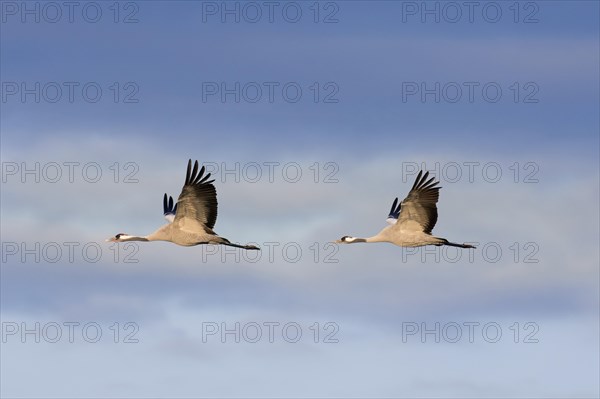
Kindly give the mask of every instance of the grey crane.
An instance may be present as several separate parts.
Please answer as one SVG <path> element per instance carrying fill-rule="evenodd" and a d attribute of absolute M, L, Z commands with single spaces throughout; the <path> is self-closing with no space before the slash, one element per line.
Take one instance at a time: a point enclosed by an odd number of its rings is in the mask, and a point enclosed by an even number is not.
<path fill-rule="evenodd" d="M 140 241 L 166 241 L 185 246 L 193 246 L 201 244 L 217 244 L 252 250 L 260 250 L 255 245 L 240 245 L 232 243 L 227 239 L 216 234 L 213 230 L 217 217 L 217 205 L 216 190 L 213 184 L 214 180 L 209 180 L 211 173 L 204 175 L 205 169 L 204 165 L 198 172 L 198 161 L 195 162 L 192 170 L 191 158 L 188 163 L 185 183 L 179 196 L 177 203 L 173 205 L 173 198 L 165 194 L 163 200 L 164 215 L 169 223 L 163 226 L 154 232 L 146 236 L 136 236 L 120 233 L 106 241 L 115 242 Z"/>
<path fill-rule="evenodd" d="M 436 223 L 438 217 L 436 204 L 438 200 L 440 187 L 433 177 L 428 180 L 429 172 L 424 174 L 420 171 L 412 188 L 406 198 L 399 205 L 397 197 L 393 202 L 387 221 L 390 225 L 381 230 L 377 235 L 366 238 L 357 238 L 350 236 L 345 236 L 334 242 L 342 244 L 347 244 L 363 242 L 388 242 L 403 247 L 416 247 L 428 245 L 434 245 L 438 246 L 445 245 L 463 248 L 476 248 L 468 244 L 459 244 L 451 242 L 443 238 L 436 237 L 431 234 L 432 230 Z"/>

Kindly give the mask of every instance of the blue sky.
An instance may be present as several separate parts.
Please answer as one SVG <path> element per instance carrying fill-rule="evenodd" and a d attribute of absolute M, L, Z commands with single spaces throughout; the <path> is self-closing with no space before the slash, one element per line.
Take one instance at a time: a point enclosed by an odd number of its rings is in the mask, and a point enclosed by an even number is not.
<path fill-rule="evenodd" d="M 280 2 L 270 23 L 263 2 L 250 3 L 264 13 L 256 24 L 244 20 L 244 2 L 137 2 L 87 2 L 89 15 L 76 8 L 70 23 L 65 8 L 56 24 L 54 10 L 39 3 L 3 2 L 0 30 L 2 206 L 1 316 L 2 320 L 1 395 L 7 397 L 283 397 L 597 397 L 599 393 L 599 135 L 599 5 L 592 1 L 481 2 L 469 23 L 468 10 L 457 2 L 463 17 L 455 23 L 447 2 L 319 2 Z M 162 224 L 162 193 L 178 196 L 189 157 L 213 167 L 220 204 L 216 232 L 236 242 L 261 244 L 261 259 L 210 247 L 185 248 L 158 242 L 117 249 L 103 240 L 117 233 L 148 234 Z M 439 219 L 433 233 L 457 242 L 480 242 L 476 252 L 406 250 L 385 244 L 334 246 L 328 243 L 344 235 L 370 236 L 382 228 L 392 199 L 405 196 L 414 178 L 414 167 L 423 164 L 441 179 Z M 303 336 L 293 344 L 280 335 L 254 343 L 217 334 L 202 338 L 208 325 L 250 327 L 266 323 L 299 324 Z M 92 344 L 78 335 L 69 343 L 64 322 L 98 323 L 104 335 Z M 54 344 L 42 330 L 39 344 L 33 335 L 7 334 L 13 326 L 32 328 L 61 324 L 64 336 Z M 466 336 L 469 324 L 500 326 L 503 335 L 494 344 L 477 329 L 472 343 Z M 412 324 L 434 329 L 438 322 L 441 336 L 402 335 Z M 238 24 L 230 14 L 223 23 L 218 12 L 237 4 L 241 12 Z M 135 323 L 137 343 L 123 343 L 126 322 Z M 297 23 L 291 23 L 280 13 L 284 7 L 303 12 Z M 337 344 L 324 342 L 326 322 L 336 327 Z M 207 89 L 233 88 L 240 84 L 239 96 L 212 94 Z M 464 335 L 454 344 L 446 334 L 457 323 Z M 421 8 L 436 9 L 440 9 L 440 23 L 429 13 L 422 22 Z M 294 103 L 282 88 L 302 89 L 302 96 Z M 39 23 L 22 8 L 39 6 Z M 502 11 L 495 23 L 482 10 Z M 117 344 L 110 327 L 116 322 L 121 326 Z M 97 8 L 103 13 L 94 24 L 87 20 Z M 487 90 L 502 90 L 495 103 Z M 37 166 L 39 176 L 21 173 Z M 73 260 L 69 259 L 67 245 L 74 245 Z M 99 86 L 103 96 L 90 101 Z M 422 87 L 435 90 L 422 98 Z M 138 22 L 122 23 L 128 14 Z M 35 93 L 22 95 L 23 86 Z"/>

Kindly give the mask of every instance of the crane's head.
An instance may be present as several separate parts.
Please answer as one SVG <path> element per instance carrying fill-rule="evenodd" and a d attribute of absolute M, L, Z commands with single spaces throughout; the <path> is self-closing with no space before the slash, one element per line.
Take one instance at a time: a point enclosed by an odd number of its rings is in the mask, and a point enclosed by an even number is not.
<path fill-rule="evenodd" d="M 122 242 L 127 241 L 132 238 L 134 237 L 124 233 L 120 233 L 118 234 L 117 234 L 113 237 L 108 238 L 106 241 L 109 242 Z"/>
<path fill-rule="evenodd" d="M 335 243 L 350 243 L 359 242 L 357 238 L 349 236 L 344 236 L 340 239 L 335 241 Z"/>

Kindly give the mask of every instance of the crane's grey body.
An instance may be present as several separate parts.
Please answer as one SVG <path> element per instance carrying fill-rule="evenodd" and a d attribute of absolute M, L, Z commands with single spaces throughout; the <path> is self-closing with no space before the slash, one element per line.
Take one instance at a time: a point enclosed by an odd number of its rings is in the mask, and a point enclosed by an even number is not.
<path fill-rule="evenodd" d="M 247 249 L 259 250 L 258 246 L 234 244 L 225 238 L 217 235 L 213 230 L 217 217 L 217 201 L 216 190 L 213 184 L 214 180 L 209 180 L 211 173 L 204 175 L 205 167 L 198 171 L 198 161 L 194 163 L 193 171 L 191 160 L 189 160 L 187 169 L 186 180 L 175 206 L 172 198 L 165 194 L 163 201 L 164 216 L 170 222 L 147 236 L 133 236 L 125 234 L 118 234 L 108 240 L 113 242 L 136 241 L 168 241 L 183 246 L 193 246 L 203 244 L 218 244 Z"/>
<path fill-rule="evenodd" d="M 349 236 L 345 236 L 335 242 L 346 244 L 364 242 L 368 243 L 377 242 L 387 242 L 403 247 L 416 247 L 428 245 L 446 245 L 464 248 L 475 248 L 471 245 L 452 243 L 445 239 L 433 236 L 431 232 L 437 221 L 438 214 L 436 204 L 439 198 L 439 182 L 435 182 L 433 177 L 428 180 L 429 172 L 424 174 L 420 171 L 411 190 L 405 199 L 398 205 L 398 197 L 394 201 L 387 220 L 390 225 L 381 230 L 376 236 L 365 238 L 357 238 Z"/>
<path fill-rule="evenodd" d="M 190 224 L 191 223 L 180 222 L 174 222 L 160 228 L 146 237 L 150 241 L 168 241 L 183 246 L 193 246 L 203 244 L 218 244 L 229 243 L 229 241 L 217 235 L 211 230 L 212 233 L 208 232 L 200 231 L 196 228 L 195 230 Z"/>

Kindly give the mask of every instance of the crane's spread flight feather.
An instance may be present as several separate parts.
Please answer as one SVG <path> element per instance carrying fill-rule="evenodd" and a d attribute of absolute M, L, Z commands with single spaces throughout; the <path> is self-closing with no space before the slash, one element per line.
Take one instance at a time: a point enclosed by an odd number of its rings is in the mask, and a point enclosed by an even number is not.
<path fill-rule="evenodd" d="M 436 204 L 439 198 L 439 189 L 442 187 L 436 187 L 439 182 L 436 182 L 434 176 L 428 180 L 429 175 L 429 171 L 424 174 L 420 171 L 411 190 L 405 199 L 399 204 L 400 212 L 395 227 L 405 230 L 420 230 L 429 235 L 436 224 L 438 216 Z"/>
<path fill-rule="evenodd" d="M 198 173 L 198 163 L 196 160 L 192 171 L 192 162 L 189 159 L 187 170 L 185 183 L 180 194 L 176 205 L 177 209 L 174 222 L 181 222 L 185 219 L 193 219 L 212 230 L 216 222 L 217 216 L 217 201 L 216 190 L 213 184 L 214 180 L 209 180 L 211 173 L 204 175 L 205 169 L 203 165 Z"/>

